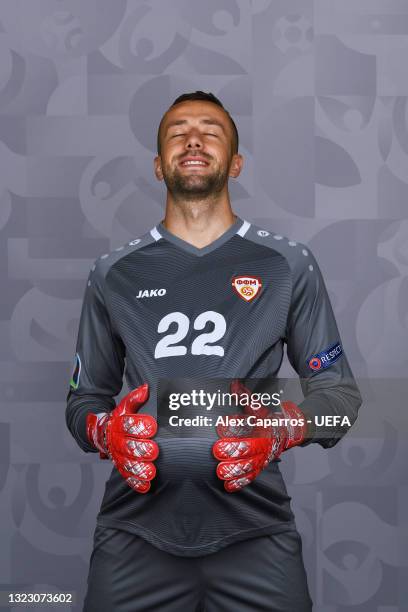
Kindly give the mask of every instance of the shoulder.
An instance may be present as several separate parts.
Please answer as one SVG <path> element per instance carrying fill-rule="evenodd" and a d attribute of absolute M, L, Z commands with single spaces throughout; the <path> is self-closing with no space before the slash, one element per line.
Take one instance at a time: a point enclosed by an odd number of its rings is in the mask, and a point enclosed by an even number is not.
<path fill-rule="evenodd" d="M 92 277 L 96 280 L 103 281 L 112 267 L 122 259 L 137 251 L 141 251 L 149 245 L 155 242 L 156 240 L 154 236 L 154 228 L 139 237 L 137 237 L 113 250 L 101 255 L 94 261 L 90 271 L 90 277 Z"/>
<path fill-rule="evenodd" d="M 317 270 L 317 263 L 315 258 L 309 247 L 305 244 L 295 239 L 254 224 L 250 224 L 243 237 L 246 239 L 271 250 L 272 253 L 278 254 L 285 259 L 291 271 L 292 275 L 296 276 L 308 273 L 312 273 Z"/>

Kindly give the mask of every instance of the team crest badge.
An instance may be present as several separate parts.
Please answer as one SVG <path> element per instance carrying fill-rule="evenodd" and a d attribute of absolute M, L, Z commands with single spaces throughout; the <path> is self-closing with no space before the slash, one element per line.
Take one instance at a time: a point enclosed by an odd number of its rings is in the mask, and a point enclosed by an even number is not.
<path fill-rule="evenodd" d="M 233 277 L 232 282 L 232 287 L 239 297 L 248 302 L 252 301 L 259 293 L 262 287 L 262 282 L 260 278 L 256 276 L 251 276 L 237 276 Z"/>

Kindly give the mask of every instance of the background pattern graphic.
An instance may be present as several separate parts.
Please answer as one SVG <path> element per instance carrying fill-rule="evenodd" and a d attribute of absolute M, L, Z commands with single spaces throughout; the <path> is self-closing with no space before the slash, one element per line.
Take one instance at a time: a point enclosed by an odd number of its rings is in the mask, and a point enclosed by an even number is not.
<path fill-rule="evenodd" d="M 303 541 L 304 556 L 316 612 L 395 612 L 406 609 L 408 598 L 408 474 L 407 470 L 408 260 L 408 3 L 404 0 L 167 0 L 2 0 L 0 7 L 0 254 L 1 285 L 0 316 L 0 404 L 0 517 L 1 523 L 0 590 L 19 587 L 23 590 L 76 590 L 79 611 L 84 592 L 93 530 L 109 467 L 92 455 L 82 455 L 65 426 L 64 413 L 81 304 L 87 276 L 94 259 L 147 231 L 163 217 L 165 189 L 154 180 L 152 160 L 158 123 L 163 112 L 178 94 L 198 88 L 216 93 L 236 119 L 246 162 L 242 176 L 231 185 L 234 212 L 253 223 L 309 244 L 322 267 L 348 356 L 365 398 L 356 428 L 329 452 L 315 445 L 289 452 L 281 464 Z M 286 362 L 283 374 L 294 375 Z"/>

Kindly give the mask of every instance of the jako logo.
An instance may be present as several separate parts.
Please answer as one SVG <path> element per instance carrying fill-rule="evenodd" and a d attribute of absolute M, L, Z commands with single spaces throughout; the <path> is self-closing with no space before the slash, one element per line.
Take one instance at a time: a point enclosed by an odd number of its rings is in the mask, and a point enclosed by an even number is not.
<path fill-rule="evenodd" d="M 151 289 L 139 290 L 139 292 L 136 296 L 137 299 L 141 298 L 162 296 L 166 294 L 166 290 L 165 288 L 161 288 L 159 289 Z"/>

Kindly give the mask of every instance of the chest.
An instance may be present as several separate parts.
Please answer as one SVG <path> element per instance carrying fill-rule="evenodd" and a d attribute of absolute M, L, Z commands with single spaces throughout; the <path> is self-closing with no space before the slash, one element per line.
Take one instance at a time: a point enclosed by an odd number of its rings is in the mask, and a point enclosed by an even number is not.
<path fill-rule="evenodd" d="M 228 257 L 221 260 L 202 260 L 161 258 L 148 260 L 141 265 L 115 270 L 115 274 L 109 278 L 110 303 L 114 325 L 126 345 L 128 356 L 142 354 L 144 360 L 159 365 L 171 360 L 175 363 L 186 359 L 197 366 L 201 363 L 221 364 L 236 359 L 240 352 L 262 353 L 284 336 L 291 295 L 291 280 L 286 266 L 279 259 L 267 258 L 242 261 L 239 257 Z"/>

